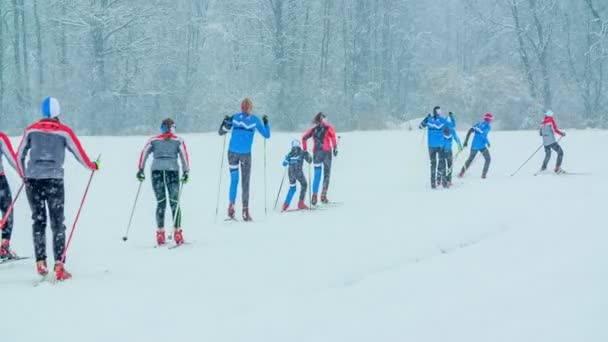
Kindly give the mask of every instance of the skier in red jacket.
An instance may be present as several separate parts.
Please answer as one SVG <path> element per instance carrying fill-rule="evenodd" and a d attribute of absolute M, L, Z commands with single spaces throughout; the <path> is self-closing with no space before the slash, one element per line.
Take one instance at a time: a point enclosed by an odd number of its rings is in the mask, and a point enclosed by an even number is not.
<path fill-rule="evenodd" d="M 541 172 L 546 170 L 549 161 L 551 157 L 551 151 L 555 150 L 558 155 L 556 165 L 554 170 L 556 174 L 565 173 L 561 168 L 563 157 L 563 151 L 555 138 L 555 133 L 563 137 L 563 136 L 567 135 L 559 129 L 554 119 L 554 113 L 550 110 L 546 110 L 544 119 L 541 124 L 539 132 L 543 139 L 543 143 L 545 151 L 545 156 L 541 168 Z"/>
<path fill-rule="evenodd" d="M 336 135 L 334 127 L 326 122 L 326 115 L 320 111 L 314 118 L 313 122 L 314 126 L 307 130 L 302 139 L 302 149 L 307 152 L 307 140 L 312 138 L 314 143 L 313 152 L 314 174 L 313 189 L 313 193 L 311 201 L 311 205 L 316 205 L 318 200 L 318 193 L 321 177 L 323 171 L 323 186 L 321 196 L 321 202 L 326 204 L 329 203 L 327 196 L 331 173 L 332 156 L 337 157 L 338 153 Z"/>

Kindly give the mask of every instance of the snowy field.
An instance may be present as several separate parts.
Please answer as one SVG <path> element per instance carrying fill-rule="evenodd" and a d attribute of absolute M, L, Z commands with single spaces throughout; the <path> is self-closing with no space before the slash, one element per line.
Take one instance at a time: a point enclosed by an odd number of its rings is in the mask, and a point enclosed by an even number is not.
<path fill-rule="evenodd" d="M 537 132 L 491 132 L 493 162 L 487 180 L 480 179 L 482 159 L 478 160 L 464 179 L 456 179 L 452 190 L 430 190 L 426 150 L 420 131 L 362 132 L 341 134 L 340 156 L 335 160 L 330 199 L 345 205 L 321 211 L 264 215 L 263 140 L 256 136 L 251 207 L 254 224 L 223 222 L 227 204 L 227 169 L 223 177 L 219 223 L 214 223 L 222 139 L 214 134 L 186 135 L 192 166 L 191 180 L 183 191 L 184 235 L 192 244 L 176 249 L 155 248 L 154 199 L 148 173 L 128 243 L 121 241 L 138 184 L 135 178 L 137 159 L 146 137 L 84 137 L 82 141 L 90 157 L 102 153 L 102 169 L 95 178 L 68 256 L 67 267 L 75 278 L 64 283 L 33 286 L 37 277 L 33 259 L 0 265 L 1 342 L 41 341 L 86 342 L 99 341 L 350 341 L 464 341 L 468 342 L 529 341 L 608 342 L 608 231 L 605 216 L 608 166 L 605 148 L 608 131 L 572 131 L 561 141 L 565 152 L 564 169 L 589 175 L 533 176 L 542 158 L 541 152 L 515 177 L 508 176 L 541 144 Z M 275 134 L 268 144 L 268 206 L 273 206 L 283 171 L 280 165 L 293 134 Z M 68 155 L 66 224 L 70 227 L 89 174 Z M 30 211 L 24 195 L 17 203 L 13 247 L 20 255 L 32 256 Z M 8 175 L 14 193 L 18 184 L 12 169 Z M 459 168 L 465 159 L 463 154 L 456 163 Z"/>

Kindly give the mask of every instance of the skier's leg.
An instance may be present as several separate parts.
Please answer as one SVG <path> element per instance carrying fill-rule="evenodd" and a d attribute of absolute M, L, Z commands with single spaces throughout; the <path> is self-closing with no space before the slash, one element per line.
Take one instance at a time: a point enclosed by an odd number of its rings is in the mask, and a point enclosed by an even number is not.
<path fill-rule="evenodd" d="M 439 148 L 437 153 L 438 155 L 439 162 L 438 169 L 438 183 L 442 184 L 444 186 L 448 185 L 447 184 L 446 171 L 446 154 L 443 148 Z"/>
<path fill-rule="evenodd" d="M 491 161 L 491 157 L 489 151 L 489 149 L 485 148 L 484 148 L 481 152 L 485 160 L 483 169 L 482 173 L 482 177 L 485 178 L 486 178 L 489 168 Z"/>
<path fill-rule="evenodd" d="M 301 188 L 299 199 L 300 201 L 304 201 L 306 196 L 308 185 L 306 178 L 303 171 L 299 170 L 296 174 L 296 179 L 299 181 Z"/>
<path fill-rule="evenodd" d="M 550 146 L 544 146 L 545 154 L 545 156 L 541 167 L 541 171 L 545 170 L 546 169 L 551 157 L 551 153 L 552 145 L 548 145 Z"/>
<path fill-rule="evenodd" d="M 447 182 L 451 182 L 452 180 L 453 166 L 453 155 L 451 150 L 444 150 L 444 154 L 446 169 L 446 176 Z"/>
<path fill-rule="evenodd" d="M 53 245 L 55 262 L 61 261 L 65 247 L 65 234 L 66 228 L 64 224 L 65 217 L 64 214 L 64 208 L 65 198 L 64 183 L 63 179 L 49 179 L 47 185 L 47 201 L 51 228 L 53 235 Z"/>
<path fill-rule="evenodd" d="M 322 196 L 326 196 L 328 189 L 330 181 L 331 176 L 332 158 L 332 152 L 330 151 L 325 151 L 321 153 L 325 154 L 324 155 L 323 162 L 323 175 L 324 173 L 323 183 Z"/>
<path fill-rule="evenodd" d="M 432 188 L 436 188 L 436 178 L 437 158 L 437 151 L 434 147 L 429 147 L 430 166 L 431 170 L 431 184 Z"/>
<path fill-rule="evenodd" d="M 285 200 L 284 207 L 288 207 L 290 204 L 296 191 L 296 178 L 291 169 L 290 169 L 288 173 L 289 179 L 289 189 Z"/>
<path fill-rule="evenodd" d="M 45 202 L 46 198 L 45 190 L 41 183 L 41 180 L 33 179 L 26 179 L 26 193 L 32 213 L 33 226 L 33 239 L 35 256 L 37 261 L 46 261 L 46 230 L 47 218 Z"/>
<path fill-rule="evenodd" d="M 6 176 L 2 175 L 0 178 L 0 209 L 4 218 L 12 202 L 12 197 L 9 185 L 7 181 Z M 13 211 L 11 211 L 3 228 L 2 233 L 2 239 L 10 240 L 11 239 L 13 224 Z"/>
<path fill-rule="evenodd" d="M 165 214 L 167 199 L 165 187 L 165 172 L 156 170 L 152 171 L 152 175 L 151 180 L 153 188 L 157 202 L 156 215 L 157 228 L 160 229 L 164 228 L 165 218 Z"/>
<path fill-rule="evenodd" d="M 320 186 L 321 180 L 322 169 L 323 161 L 323 157 L 322 152 L 316 152 L 313 157 L 314 171 L 313 192 L 313 196 L 317 194 Z"/>
<path fill-rule="evenodd" d="M 251 167 L 252 163 L 251 154 L 246 155 L 242 155 L 240 159 L 241 166 L 242 180 L 242 201 L 244 209 L 249 207 L 250 180 L 251 172 Z"/>
<path fill-rule="evenodd" d="M 175 228 L 179 229 L 181 226 L 181 206 L 179 206 L 179 198 L 180 180 L 178 171 L 166 171 L 166 176 L 167 184 L 166 182 L 167 191 L 169 195 L 169 201 L 171 208 L 172 218 L 175 218 L 175 222 L 171 222 L 173 223 Z"/>
<path fill-rule="evenodd" d="M 554 148 L 558 155 L 556 165 L 556 169 L 560 171 L 563 159 L 563 157 L 564 153 L 560 145 L 556 143 L 555 144 L 553 148 Z"/>
<path fill-rule="evenodd" d="M 465 164 L 461 170 L 460 174 L 461 178 L 468 169 L 475 158 L 475 157 L 478 152 L 479 151 L 475 150 L 471 149 L 470 154 L 468 158 L 465 162 Z"/>
<path fill-rule="evenodd" d="M 228 155 L 228 161 L 230 174 L 230 178 L 229 199 L 230 205 L 233 205 L 236 201 L 238 184 L 239 182 L 239 158 L 236 154 L 229 152 Z"/>

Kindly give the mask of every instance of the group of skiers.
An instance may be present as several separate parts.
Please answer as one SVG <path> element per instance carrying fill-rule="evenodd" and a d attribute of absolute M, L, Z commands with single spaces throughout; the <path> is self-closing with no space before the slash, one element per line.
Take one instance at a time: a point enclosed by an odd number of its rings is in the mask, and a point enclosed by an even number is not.
<path fill-rule="evenodd" d="M 485 160 L 481 177 L 485 179 L 488 173 L 491 161 L 491 156 L 489 150 L 491 146 L 488 136 L 491 130 L 491 124 L 494 119 L 493 113 L 486 113 L 481 121 L 475 124 L 468 131 L 463 145 L 456 132 L 456 119 L 454 113 L 449 112 L 447 116 L 442 115 L 442 110 L 440 106 L 435 106 L 432 114 L 428 114 L 419 125 L 420 130 L 426 128 L 428 132 L 428 146 L 431 169 L 431 189 L 441 186 L 448 189 L 452 184 L 452 176 L 454 157 L 452 150 L 453 142 L 458 143 L 458 155 L 467 147 L 471 135 L 474 135 L 469 155 L 458 175 L 460 177 L 464 177 L 478 153 L 482 154 Z M 558 174 L 565 173 L 561 167 L 563 156 L 563 151 L 555 137 L 555 133 L 561 136 L 567 135 L 558 129 L 552 110 L 546 110 L 544 114 L 544 119 L 541 123 L 540 134 L 542 136 L 545 155 L 540 171 L 545 171 L 550 160 L 552 150 L 556 151 L 558 155 L 554 172 Z"/>
<path fill-rule="evenodd" d="M 48 274 L 46 248 L 47 209 L 52 233 L 55 277 L 59 280 L 69 279 L 72 275 L 65 269 L 66 247 L 64 204 L 65 196 L 63 167 L 67 148 L 81 165 L 94 172 L 100 169 L 100 162 L 89 159 L 73 130 L 60 121 L 60 105 L 56 98 L 47 97 L 42 104 L 42 119 L 26 128 L 16 153 L 7 136 L 0 132 L 0 209 L 3 215 L 0 249 L 0 260 L 18 258 L 9 246 L 13 227 L 13 198 L 2 164 L 2 154 L 22 178 L 32 214 L 33 226 L 33 239 L 37 272 L 44 277 Z M 190 163 L 185 141 L 175 134 L 175 122 L 170 117 L 161 122 L 160 133 L 147 141 L 140 155 L 136 177 L 142 183 L 145 179 L 145 169 L 148 158 L 152 155 L 151 180 L 156 199 L 156 241 L 158 245 L 166 245 L 165 214 L 168 203 L 171 209 L 173 227 L 172 236 L 177 246 L 184 243 L 179 202 L 182 186 L 189 181 Z M 282 163 L 289 180 L 289 189 L 282 207 L 283 212 L 288 210 L 300 182 L 300 191 L 296 210 L 309 209 L 305 201 L 309 184 L 303 170 L 304 162 L 315 164 L 310 205 L 316 206 L 319 202 L 326 204 L 330 203 L 327 196 L 331 174 L 332 159 L 338 155 L 338 141 L 334 127 L 327 122 L 327 116 L 320 112 L 314 116 L 313 126 L 304 133 L 301 139 L 294 139 Z M 454 163 L 453 142 L 457 144 L 459 154 L 467 147 L 470 137 L 474 135 L 469 156 L 459 174 L 462 178 L 479 152 L 484 156 L 485 162 L 481 176 L 486 179 L 491 161 L 488 136 L 493 118 L 493 114 L 485 113 L 482 120 L 469 129 L 463 145 L 457 134 L 455 115 L 451 112 L 444 116 L 440 107 L 436 106 L 431 113 L 420 124 L 420 128 L 428 129 L 428 146 L 431 168 L 431 187 L 451 187 Z M 241 111 L 222 120 L 218 132 L 221 137 L 231 132 L 227 154 L 230 179 L 227 214 L 229 220 L 235 220 L 235 209 L 238 186 L 241 181 L 242 216 L 244 221 L 252 221 L 249 209 L 249 194 L 252 160 L 252 146 L 256 130 L 266 140 L 272 136 L 268 117 L 253 115 L 253 101 L 246 97 L 241 103 Z M 546 155 L 540 171 L 546 170 L 553 149 L 559 154 L 554 172 L 562 174 L 563 151 L 555 138 L 555 133 L 565 136 L 557 127 L 552 111 L 547 110 L 540 129 Z M 312 155 L 308 151 L 308 139 L 313 139 Z"/>

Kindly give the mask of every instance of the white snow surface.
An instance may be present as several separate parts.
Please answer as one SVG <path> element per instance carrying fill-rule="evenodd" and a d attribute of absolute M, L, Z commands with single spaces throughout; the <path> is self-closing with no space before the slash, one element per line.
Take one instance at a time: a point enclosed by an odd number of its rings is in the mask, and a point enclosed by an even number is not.
<path fill-rule="evenodd" d="M 588 175 L 534 176 L 543 156 L 542 150 L 516 177 L 508 176 L 542 143 L 536 132 L 491 132 L 493 158 L 488 180 L 480 179 L 482 156 L 463 179 L 456 179 L 451 190 L 430 190 L 428 159 L 421 131 L 356 132 L 341 134 L 340 153 L 335 161 L 329 198 L 345 205 L 321 211 L 264 214 L 263 145 L 259 135 L 255 141 L 251 207 L 255 223 L 223 223 L 227 206 L 228 172 L 224 163 L 219 221 L 214 223 L 222 138 L 214 134 L 186 135 L 192 165 L 191 180 L 183 191 L 184 235 L 192 244 L 175 249 L 155 248 L 154 198 L 148 172 L 128 242 L 121 241 L 138 184 L 135 178 L 138 157 L 147 137 L 82 137 L 82 141 L 90 157 L 102 153 L 102 170 L 96 174 L 68 255 L 67 266 L 74 278 L 62 283 L 33 286 L 37 279 L 33 258 L 0 266 L 0 341 L 25 341 L 313 341 L 496 341 L 608 341 L 608 231 L 605 217 L 608 163 L 605 154 L 606 130 L 571 131 L 561 142 L 565 152 L 564 169 Z M 268 143 L 268 207 L 272 208 L 283 172 L 281 162 L 296 134 L 276 133 Z M 69 156 L 66 165 L 66 225 L 69 231 L 89 174 Z M 23 256 L 33 256 L 30 210 L 24 195 L 17 202 L 12 248 Z M 18 183 L 14 172 L 7 173 L 15 194 Z M 464 153 L 455 164 L 460 168 L 465 158 Z M 52 264 L 50 240 L 47 251 Z"/>

